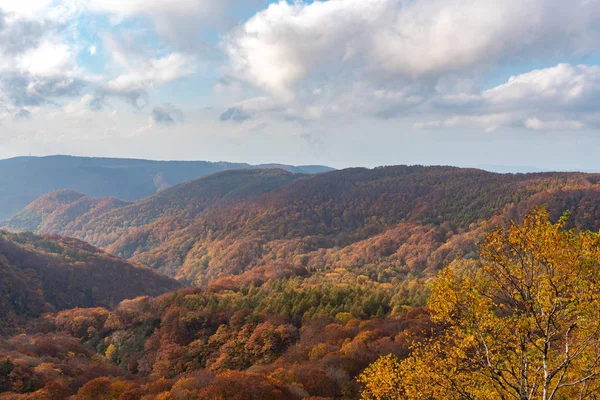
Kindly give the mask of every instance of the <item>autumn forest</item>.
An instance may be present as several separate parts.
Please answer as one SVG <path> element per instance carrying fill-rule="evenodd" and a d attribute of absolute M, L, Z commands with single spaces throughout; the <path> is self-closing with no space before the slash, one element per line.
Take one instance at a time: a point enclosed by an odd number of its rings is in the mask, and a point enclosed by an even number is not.
<path fill-rule="evenodd" d="M 0 224 L 0 399 L 247 400 L 543 399 L 600 399 L 600 175 L 578 173 L 497 174 L 480 170 L 449 167 L 393 166 L 372 169 L 356 168 L 328 172 L 274 168 L 235 169 L 213 172 L 181 183 L 156 187 L 156 193 L 137 199 L 82 193 L 68 186 L 49 191 Z"/>

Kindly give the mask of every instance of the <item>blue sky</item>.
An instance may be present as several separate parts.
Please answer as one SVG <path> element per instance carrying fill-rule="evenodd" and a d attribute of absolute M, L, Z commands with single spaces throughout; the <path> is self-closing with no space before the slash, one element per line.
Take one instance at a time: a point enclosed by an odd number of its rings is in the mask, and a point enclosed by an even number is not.
<path fill-rule="evenodd" d="M 401 164 L 503 165 L 568 170 L 600 170 L 596 149 L 600 148 L 600 0 L 583 0 L 330 0 L 326 1 L 202 0 L 0 0 L 0 158 L 22 155 L 68 154 L 163 159 L 191 159 L 308 164 L 327 164 L 335 167 Z"/>

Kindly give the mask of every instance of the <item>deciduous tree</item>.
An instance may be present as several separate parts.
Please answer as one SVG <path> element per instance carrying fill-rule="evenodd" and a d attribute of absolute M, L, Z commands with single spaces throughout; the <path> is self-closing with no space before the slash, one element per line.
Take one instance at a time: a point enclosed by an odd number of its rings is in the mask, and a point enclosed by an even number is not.
<path fill-rule="evenodd" d="M 525 217 L 523 224 L 514 223 L 505 229 L 496 229 L 489 234 L 481 249 L 482 262 L 475 267 L 458 263 L 443 270 L 433 285 L 430 306 L 435 321 L 446 326 L 445 333 L 433 341 L 416 347 L 413 355 L 402 362 L 398 368 L 388 366 L 390 359 L 382 359 L 365 371 L 361 378 L 366 385 L 365 394 L 384 389 L 390 381 L 385 376 L 391 374 L 397 392 L 391 397 L 370 397 L 366 398 L 451 399 L 570 399 L 597 398 L 600 384 L 600 235 L 596 233 L 565 229 L 569 215 L 565 215 L 556 223 L 552 223 L 545 209 L 539 208 Z"/>

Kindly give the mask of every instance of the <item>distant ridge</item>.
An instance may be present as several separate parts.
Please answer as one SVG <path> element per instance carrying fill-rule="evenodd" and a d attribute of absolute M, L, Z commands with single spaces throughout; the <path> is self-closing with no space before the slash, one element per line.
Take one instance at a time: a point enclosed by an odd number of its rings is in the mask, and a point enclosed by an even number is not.
<path fill-rule="evenodd" d="M 235 203 L 271 191 L 281 186 L 295 181 L 307 175 L 293 173 L 280 169 L 253 169 L 223 171 L 179 184 L 141 200 L 130 203 L 120 201 L 113 198 L 99 198 L 89 197 L 71 190 L 59 190 L 51 192 L 37 199 L 4 223 L 0 223 L 0 227 L 19 232 L 52 233 L 79 238 L 105 246 L 113 243 L 134 229 L 144 227 L 156 232 L 174 223 L 180 228 L 207 210 Z"/>
<path fill-rule="evenodd" d="M 353 168 L 314 175 L 296 174 L 280 169 L 246 169 L 220 172 L 174 186 L 141 200 L 130 203 L 111 203 L 105 198 L 91 198 L 67 191 L 53 192 L 39 199 L 0 226 L 11 231 L 33 230 L 37 233 L 53 233 L 84 240 L 113 254 L 157 270 L 184 282 L 203 287 L 233 289 L 250 282 L 258 284 L 288 276 L 305 275 L 321 269 L 347 268 L 368 269 L 375 277 L 437 270 L 459 249 L 472 253 L 478 236 L 487 222 L 515 220 L 534 207 L 546 204 L 552 218 L 556 219 L 565 211 L 570 211 L 572 226 L 582 229 L 600 230 L 600 174 L 568 173 L 500 174 L 475 169 L 437 166 L 390 166 L 371 169 Z"/>
<path fill-rule="evenodd" d="M 150 196 L 158 191 L 192 179 L 222 171 L 238 169 L 271 168 L 275 167 L 295 173 L 305 173 L 312 174 L 333 170 L 325 166 L 296 166 L 277 164 L 267 166 L 242 163 L 196 161 L 158 161 L 135 159 L 81 157 L 57 155 L 44 157 L 22 157 L 0 160 L 0 220 L 6 219 L 39 197 L 56 190 L 69 189 L 91 197 L 112 197 L 124 201 L 131 201 Z"/>

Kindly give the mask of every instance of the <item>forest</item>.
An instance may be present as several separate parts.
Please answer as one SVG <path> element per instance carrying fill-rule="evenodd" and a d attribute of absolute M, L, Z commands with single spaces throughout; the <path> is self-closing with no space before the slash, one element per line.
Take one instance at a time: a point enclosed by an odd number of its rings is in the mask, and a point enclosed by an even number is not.
<path fill-rule="evenodd" d="M 443 167 L 398 166 L 373 169 L 353 169 L 308 176 L 275 169 L 226 171 L 181 184 L 135 202 L 90 197 L 68 190 L 50 192 L 7 221 L 0 239 L 0 306 L 7 311 L 0 320 L 0 399 L 377 399 L 541 399 L 598 398 L 600 386 L 600 278 L 597 266 L 600 255 L 600 175 L 571 173 L 499 175 L 478 170 Z"/>

